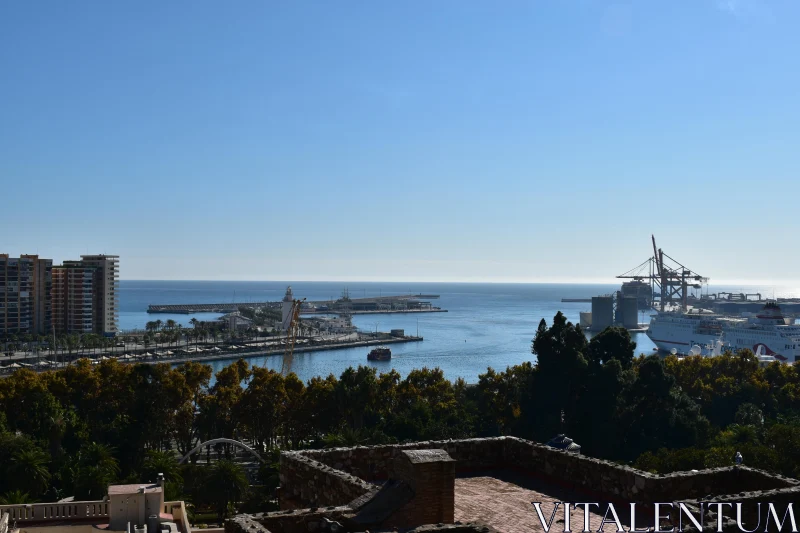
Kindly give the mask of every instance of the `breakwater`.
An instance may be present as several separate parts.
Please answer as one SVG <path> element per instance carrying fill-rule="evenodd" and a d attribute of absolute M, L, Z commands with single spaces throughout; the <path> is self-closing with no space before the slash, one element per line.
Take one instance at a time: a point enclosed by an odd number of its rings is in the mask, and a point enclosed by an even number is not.
<path fill-rule="evenodd" d="M 386 296 L 331 300 L 312 301 L 304 302 L 302 309 L 303 314 L 326 313 L 346 313 L 350 314 L 369 313 L 396 313 L 425 311 L 430 312 L 443 312 L 440 308 L 432 306 L 430 302 L 422 300 L 439 299 L 439 295 L 423 295 L 405 294 L 407 295 Z M 240 302 L 218 303 L 164 304 L 148 304 L 147 313 L 185 314 L 202 313 L 229 313 L 242 308 L 264 308 L 281 309 L 283 303 L 279 301 L 270 302 Z"/>

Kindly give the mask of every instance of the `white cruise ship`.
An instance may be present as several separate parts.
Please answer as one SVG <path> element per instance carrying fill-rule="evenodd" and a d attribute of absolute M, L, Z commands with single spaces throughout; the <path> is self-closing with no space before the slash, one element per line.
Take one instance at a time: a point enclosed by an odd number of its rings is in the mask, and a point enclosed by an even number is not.
<path fill-rule="evenodd" d="M 759 314 L 753 317 L 739 318 L 722 316 L 703 310 L 693 310 L 683 313 L 663 312 L 652 316 L 647 334 L 659 350 L 687 355 L 697 353 L 697 347 L 715 346 L 719 340 L 725 348 L 733 351 L 746 348 L 777 360 L 792 363 L 800 360 L 800 325 L 795 325 L 792 319 L 784 318 L 778 305 L 769 301 Z"/>

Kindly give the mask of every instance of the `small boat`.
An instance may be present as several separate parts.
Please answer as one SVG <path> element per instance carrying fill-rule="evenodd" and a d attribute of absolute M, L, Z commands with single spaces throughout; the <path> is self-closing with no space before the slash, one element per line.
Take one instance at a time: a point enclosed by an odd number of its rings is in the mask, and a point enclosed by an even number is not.
<path fill-rule="evenodd" d="M 379 347 L 370 351 L 367 357 L 368 360 L 373 361 L 386 361 L 391 359 L 391 352 L 389 348 L 385 347 Z"/>

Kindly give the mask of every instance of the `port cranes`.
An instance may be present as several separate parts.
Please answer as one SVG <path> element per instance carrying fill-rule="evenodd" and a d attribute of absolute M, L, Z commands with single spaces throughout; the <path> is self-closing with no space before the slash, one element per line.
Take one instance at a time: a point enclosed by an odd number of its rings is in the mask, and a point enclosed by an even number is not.
<path fill-rule="evenodd" d="M 653 306 L 658 305 L 659 311 L 665 311 L 670 304 L 679 304 L 681 309 L 685 311 L 688 306 L 688 288 L 700 289 L 704 283 L 708 283 L 709 279 L 698 274 L 671 257 L 656 246 L 655 237 L 651 235 L 654 255 L 636 267 L 616 277 L 622 279 L 630 279 L 650 282 L 653 295 Z"/>
<path fill-rule="evenodd" d="M 290 317 L 290 323 L 286 332 L 285 349 L 282 361 L 281 374 L 285 376 L 290 373 L 293 359 L 293 352 L 296 339 L 300 329 L 300 317 L 301 307 L 306 298 L 301 300 L 293 299 Z"/>

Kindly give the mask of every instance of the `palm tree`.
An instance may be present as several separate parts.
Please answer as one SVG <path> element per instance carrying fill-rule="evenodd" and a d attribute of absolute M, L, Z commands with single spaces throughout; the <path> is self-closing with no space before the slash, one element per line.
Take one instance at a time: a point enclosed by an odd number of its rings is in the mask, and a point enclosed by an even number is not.
<path fill-rule="evenodd" d="M 50 477 L 50 473 L 48 469 L 49 459 L 46 453 L 37 447 L 18 449 L 13 456 L 13 460 L 10 465 L 11 476 L 17 480 L 15 484 L 22 487 L 32 494 L 41 494 L 45 492 L 49 485 Z"/>
<path fill-rule="evenodd" d="M 217 513 L 220 518 L 227 516 L 230 505 L 243 499 L 249 488 L 248 480 L 242 467 L 231 461 L 222 459 L 218 461 L 211 467 L 206 486 L 209 491 L 209 500 L 214 503 Z"/>
<path fill-rule="evenodd" d="M 18 505 L 34 503 L 38 503 L 38 501 L 30 497 L 29 494 L 20 490 L 12 490 L 7 492 L 2 496 L 0 496 L 0 505 Z"/>
<path fill-rule="evenodd" d="M 78 454 L 77 460 L 72 472 L 75 489 L 76 500 L 102 499 L 106 493 L 108 485 L 114 483 L 119 475 L 120 469 L 117 460 L 113 457 L 113 448 L 97 443 L 92 443 L 82 447 Z"/>
<path fill-rule="evenodd" d="M 155 321 L 157 331 L 158 330 L 160 330 L 162 328 L 163 322 L 159 319 Z"/>
<path fill-rule="evenodd" d="M 166 328 L 170 330 L 174 329 L 176 325 L 176 324 L 175 320 L 171 319 L 168 319 L 166 322 Z"/>
<path fill-rule="evenodd" d="M 153 450 L 147 450 L 145 458 L 142 468 L 142 482 L 156 482 L 156 477 L 159 473 L 163 474 L 167 481 L 175 483 L 182 483 L 183 479 L 180 472 L 180 466 L 174 454 L 170 452 L 165 452 Z"/>

